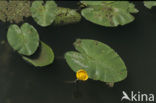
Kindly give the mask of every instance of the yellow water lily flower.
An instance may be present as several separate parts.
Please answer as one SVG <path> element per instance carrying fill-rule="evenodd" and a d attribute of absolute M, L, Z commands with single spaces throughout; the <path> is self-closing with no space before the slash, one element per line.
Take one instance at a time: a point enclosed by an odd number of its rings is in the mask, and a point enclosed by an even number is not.
<path fill-rule="evenodd" d="M 76 74 L 77 79 L 82 81 L 86 81 L 88 79 L 88 75 L 86 71 L 82 69 L 81 69 L 77 71 Z"/>

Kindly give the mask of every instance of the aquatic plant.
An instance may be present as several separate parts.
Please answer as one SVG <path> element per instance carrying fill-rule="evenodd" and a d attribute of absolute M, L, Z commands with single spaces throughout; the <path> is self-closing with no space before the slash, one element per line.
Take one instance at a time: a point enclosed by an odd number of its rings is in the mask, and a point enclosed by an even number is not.
<path fill-rule="evenodd" d="M 29 57 L 23 56 L 22 58 L 27 61 L 34 65 L 34 66 L 39 67 L 45 66 L 51 64 L 52 63 L 54 59 L 54 55 L 53 51 L 48 45 L 43 42 L 41 42 L 41 46 L 40 49 L 41 49 L 37 57 L 33 58 L 34 57 Z"/>
<path fill-rule="evenodd" d="M 34 54 L 34 53 L 37 49 L 39 45 L 39 37 L 38 33 L 35 28 L 31 25 L 27 23 L 24 23 L 21 27 L 20 29 L 17 25 L 14 25 L 16 24 L 10 26 L 8 30 L 7 37 L 9 43 L 15 51 L 16 51 L 21 54 L 29 56 L 33 54 Z"/>
<path fill-rule="evenodd" d="M 0 20 L 4 22 L 9 22 L 14 23 L 12 22 L 18 23 L 24 20 L 22 19 L 25 17 L 30 17 L 31 15 L 30 8 L 31 4 L 30 1 L 18 1 L 12 0 L 6 1 L 8 0 L 4 1 L 6 0 L 2 1 L 0 1 Z"/>
<path fill-rule="evenodd" d="M 23 0 L 25 1 L 8 0 L 0 1 L 0 21 L 5 22 L 16 23 L 9 26 L 7 34 L 7 38 L 8 42 L 13 49 L 15 51 L 20 54 L 23 59 L 31 64 L 36 67 L 41 67 L 49 65 L 54 62 L 54 53 L 52 49 L 48 45 L 41 41 L 38 33 L 36 29 L 32 25 L 28 23 L 23 23 L 19 28 L 18 24 L 25 18 L 28 17 L 32 17 L 36 23 L 42 27 L 46 27 L 51 25 L 55 26 L 56 25 L 65 25 L 80 22 L 82 17 L 91 22 L 98 25 L 106 27 L 113 27 L 122 26 L 132 22 L 136 18 L 131 14 L 140 12 L 135 8 L 134 2 L 122 1 L 81 1 L 79 7 L 80 8 L 75 9 L 60 7 L 53 0 L 47 1 Z M 70 51 L 65 53 L 65 58 L 67 63 L 72 70 L 76 72 L 76 76 L 77 80 L 85 81 L 89 78 L 95 80 L 99 80 L 106 83 L 112 87 L 114 83 L 119 82 L 123 80 L 127 77 L 127 71 L 126 66 L 124 62 L 121 58 L 112 48 L 105 44 L 99 41 L 86 39 L 77 39 L 74 46 L 77 51 Z M 156 1 L 144 1 L 144 6 L 150 9 L 154 6 L 156 6 Z"/>
<path fill-rule="evenodd" d="M 129 23 L 133 21 L 134 19 L 134 17 L 129 13 L 137 13 L 138 11 L 134 6 L 134 4 L 130 3 L 127 1 L 117 1 L 119 2 L 114 1 L 110 2 L 106 1 L 99 1 L 97 2 L 93 1 L 95 2 L 89 1 L 82 1 L 82 4 L 86 6 L 86 8 L 82 9 L 81 13 L 84 18 L 96 24 L 98 24 L 104 26 L 112 27 L 120 25 L 124 25 Z"/>
<path fill-rule="evenodd" d="M 49 26 L 54 20 L 56 16 L 57 5 L 56 4 L 54 1 L 47 1 L 43 7 L 43 1 L 36 1 L 32 3 L 31 12 L 32 12 L 32 16 L 36 22 L 40 25 L 44 27 L 45 26 Z"/>
<path fill-rule="evenodd" d="M 150 9 L 154 6 L 156 6 L 156 1 L 144 1 L 144 6 Z"/>
<path fill-rule="evenodd" d="M 72 70 L 76 72 L 79 70 L 83 69 L 88 73 L 88 77 L 95 80 L 99 80 L 108 83 L 113 83 L 118 82 L 124 80 L 127 76 L 127 72 L 126 67 L 123 61 L 117 53 L 111 48 L 107 45 L 101 42 L 95 40 L 85 39 L 78 39 L 74 42 L 74 46 L 77 51 L 70 51 L 65 54 L 65 58 L 68 64 L 71 68 Z"/>

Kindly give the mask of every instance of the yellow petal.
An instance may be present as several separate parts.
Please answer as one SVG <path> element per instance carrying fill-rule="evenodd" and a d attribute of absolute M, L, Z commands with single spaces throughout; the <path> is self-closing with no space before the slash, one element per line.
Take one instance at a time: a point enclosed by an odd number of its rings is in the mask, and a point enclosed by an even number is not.
<path fill-rule="evenodd" d="M 81 69 L 76 72 L 76 76 L 78 80 L 86 81 L 88 79 L 88 75 L 86 71 L 82 69 Z"/>

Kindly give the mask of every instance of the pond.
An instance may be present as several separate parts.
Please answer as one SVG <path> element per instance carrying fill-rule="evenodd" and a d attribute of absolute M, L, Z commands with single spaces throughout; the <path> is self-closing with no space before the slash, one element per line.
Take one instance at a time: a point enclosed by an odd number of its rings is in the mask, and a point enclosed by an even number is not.
<path fill-rule="evenodd" d="M 60 26 L 51 26 L 43 28 L 39 26 L 34 22 L 32 18 L 24 19 L 36 28 L 39 33 L 41 39 L 52 48 L 55 54 L 55 58 L 54 63 L 48 66 L 40 68 L 33 66 L 22 59 L 20 55 L 13 51 L 9 45 L 6 40 L 6 36 L 7 30 L 9 23 L 4 23 L 0 22 L 0 83 L 0 103 L 64 103 L 62 102 L 69 103 L 121 103 L 122 91 L 126 91 L 129 95 L 133 91 L 137 93 L 139 91 L 142 93 L 151 93 L 156 94 L 156 75 L 155 77 L 156 69 L 156 58 L 155 60 L 156 54 L 156 7 L 149 10 L 142 5 L 136 2 L 137 8 L 141 11 L 137 14 L 135 14 L 135 21 L 131 23 L 124 26 L 119 26 L 115 28 L 109 28 L 96 25 L 87 21 L 83 18 L 80 23 L 75 24 Z M 84 38 L 97 40 L 107 44 L 115 50 L 121 57 L 124 61 L 127 67 L 128 73 L 128 77 L 123 81 L 115 84 L 113 88 L 108 87 L 105 83 L 98 81 L 94 81 L 90 79 L 85 82 L 75 83 L 69 83 L 69 81 L 73 81 L 76 79 L 75 74 L 70 68 L 67 64 L 64 58 L 64 53 L 71 50 L 74 50 L 73 43 L 77 38 Z M 69 5 L 74 4 L 71 2 L 61 2 L 60 5 Z"/>

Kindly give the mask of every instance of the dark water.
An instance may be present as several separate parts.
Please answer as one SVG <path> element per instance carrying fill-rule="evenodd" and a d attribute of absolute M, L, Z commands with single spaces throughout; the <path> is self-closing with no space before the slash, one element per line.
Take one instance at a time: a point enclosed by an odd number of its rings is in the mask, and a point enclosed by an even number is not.
<path fill-rule="evenodd" d="M 27 63 L 21 59 L 21 57 L 8 46 L 7 41 L 4 45 L 0 44 L 0 103 L 121 103 L 122 92 L 124 89 L 129 95 L 131 91 L 145 93 L 151 93 L 156 94 L 156 7 L 151 10 L 144 8 L 142 4 L 138 4 L 137 6 L 140 11 L 138 14 L 135 14 L 135 21 L 125 26 L 120 26 L 116 28 L 107 28 L 93 24 L 83 19 L 80 23 L 76 24 L 57 27 L 52 26 L 44 28 L 40 27 L 30 18 L 27 21 L 31 24 L 36 27 L 40 35 L 40 39 L 52 47 L 55 53 L 55 59 L 54 63 L 49 66 L 41 68 L 36 68 Z M 115 84 L 114 88 L 110 88 L 104 83 L 98 81 L 88 80 L 87 82 L 75 84 L 66 83 L 66 81 L 70 81 L 75 80 L 75 74 L 68 66 L 63 58 L 64 53 L 70 50 L 74 50 L 72 43 L 78 38 L 86 38 L 98 40 L 105 43 L 109 45 L 118 52 L 125 62 L 128 70 L 128 77 L 124 81 Z M 2 40 L 6 40 L 6 36 L 7 28 L 8 24 L 0 23 L 0 43 Z"/>

